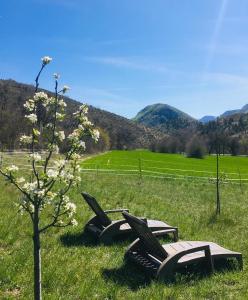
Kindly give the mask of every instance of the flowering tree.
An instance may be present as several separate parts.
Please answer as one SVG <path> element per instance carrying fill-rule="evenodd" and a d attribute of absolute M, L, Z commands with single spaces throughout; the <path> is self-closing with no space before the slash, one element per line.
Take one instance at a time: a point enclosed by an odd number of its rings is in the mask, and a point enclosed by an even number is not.
<path fill-rule="evenodd" d="M 25 176 L 18 176 L 18 166 L 12 165 L 4 168 L 0 167 L 0 173 L 13 185 L 21 192 L 22 197 L 20 198 L 19 209 L 21 213 L 27 213 L 30 217 L 32 223 L 33 233 L 34 280 L 34 296 L 35 300 L 41 299 L 41 265 L 40 242 L 40 234 L 52 227 L 59 227 L 74 226 L 78 223 L 73 217 L 76 211 L 76 205 L 69 198 L 67 194 L 71 187 L 81 180 L 79 175 L 80 169 L 79 161 L 81 153 L 85 150 L 85 143 L 83 139 L 87 136 L 92 137 L 96 142 L 99 137 L 99 133 L 88 119 L 87 116 L 88 109 L 86 105 L 80 106 L 78 111 L 73 114 L 73 118 L 75 119 L 76 127 L 71 133 L 66 136 L 63 130 L 59 130 L 59 123 L 64 120 L 66 104 L 61 96 L 69 89 L 66 85 L 59 91 L 58 84 L 59 75 L 54 73 L 55 85 L 55 92 L 54 96 L 50 97 L 44 92 L 38 92 L 39 80 L 41 74 L 46 65 L 50 63 L 52 59 L 48 56 L 42 57 L 42 66 L 35 80 L 36 84 L 35 93 L 32 99 L 27 100 L 24 106 L 27 112 L 25 116 L 31 126 L 30 134 L 21 136 L 20 139 L 21 144 L 30 147 L 30 156 L 31 172 Z M 68 150 L 63 156 L 59 154 L 59 147 L 62 142 L 66 142 L 68 146 Z M 41 142 L 44 150 L 44 155 L 38 152 Z"/>

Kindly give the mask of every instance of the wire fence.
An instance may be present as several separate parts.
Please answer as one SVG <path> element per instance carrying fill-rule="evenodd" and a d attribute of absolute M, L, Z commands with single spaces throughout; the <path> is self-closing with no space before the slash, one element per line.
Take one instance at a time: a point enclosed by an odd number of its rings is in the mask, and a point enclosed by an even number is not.
<path fill-rule="evenodd" d="M 216 181 L 216 172 L 207 170 L 185 169 L 177 167 L 173 168 L 162 165 L 168 163 L 164 161 L 159 161 L 160 166 L 151 166 L 144 164 L 147 162 L 159 162 L 157 161 L 140 159 L 132 159 L 124 158 L 117 161 L 110 160 L 106 161 L 100 161 L 99 163 L 84 161 L 83 159 L 81 172 L 94 174 L 97 176 L 101 174 L 105 174 L 115 176 L 135 176 L 141 178 L 154 178 L 161 179 L 182 180 L 203 182 L 207 182 L 211 183 Z M 25 151 L 20 152 L 4 152 L 0 153 L 0 161 L 3 165 L 13 163 L 18 166 L 20 170 L 32 170 L 31 166 L 28 162 L 27 159 L 29 152 Z M 248 184 L 248 174 L 237 172 L 224 172 L 222 177 L 222 183 L 243 184 Z M 127 161 L 130 162 L 126 164 L 121 162 Z M 41 168 L 44 166 L 37 166 L 37 168 Z"/>

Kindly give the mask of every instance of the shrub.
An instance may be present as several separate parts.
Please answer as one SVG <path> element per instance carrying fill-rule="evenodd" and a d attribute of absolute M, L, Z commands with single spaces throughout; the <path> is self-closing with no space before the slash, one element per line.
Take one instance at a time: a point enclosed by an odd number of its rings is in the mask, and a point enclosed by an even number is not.
<path fill-rule="evenodd" d="M 198 136 L 194 136 L 187 144 L 186 147 L 186 153 L 187 157 L 192 158 L 197 158 L 201 159 L 205 157 L 204 156 L 206 152 L 206 148 L 202 140 L 200 140 Z"/>

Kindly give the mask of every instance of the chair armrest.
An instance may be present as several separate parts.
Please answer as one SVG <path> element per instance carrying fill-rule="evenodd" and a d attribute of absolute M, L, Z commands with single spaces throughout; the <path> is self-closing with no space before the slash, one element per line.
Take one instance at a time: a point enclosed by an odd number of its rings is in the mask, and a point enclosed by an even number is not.
<path fill-rule="evenodd" d="M 209 245 L 204 245 L 202 246 L 194 247 L 190 249 L 185 250 L 175 255 L 174 257 L 177 261 L 184 256 L 188 254 L 193 253 L 200 251 L 204 251 L 205 252 L 205 256 L 207 260 L 209 266 L 210 272 L 213 272 L 214 268 L 213 261 L 211 254 L 210 247 Z"/>
<path fill-rule="evenodd" d="M 122 208 L 118 209 L 108 210 L 103 211 L 107 214 L 110 213 L 123 212 L 124 211 L 129 212 L 129 210 L 127 209 Z"/>
<path fill-rule="evenodd" d="M 170 233 L 172 233 L 174 238 L 175 243 L 178 239 L 178 229 L 176 228 L 170 228 L 172 229 L 167 229 L 156 231 L 154 231 L 152 232 L 155 237 L 161 237 L 166 235 Z"/>
<path fill-rule="evenodd" d="M 174 254 L 170 255 L 164 260 L 159 268 L 158 273 L 161 279 L 166 277 L 168 278 L 173 277 L 179 262 L 180 258 L 188 254 L 193 253 L 200 251 L 204 251 L 207 264 L 211 273 L 214 269 L 213 261 L 210 250 L 210 246 L 208 245 L 204 245 L 202 246 L 197 246 L 183 251 L 177 252 Z"/>
<path fill-rule="evenodd" d="M 195 247 L 182 251 L 176 255 L 180 258 L 183 257 L 183 256 L 188 254 L 197 252 L 202 251 L 204 251 L 206 256 L 206 251 L 207 253 L 208 251 L 210 255 L 210 247 L 209 245 L 202 245 L 204 246 L 199 246 Z"/>

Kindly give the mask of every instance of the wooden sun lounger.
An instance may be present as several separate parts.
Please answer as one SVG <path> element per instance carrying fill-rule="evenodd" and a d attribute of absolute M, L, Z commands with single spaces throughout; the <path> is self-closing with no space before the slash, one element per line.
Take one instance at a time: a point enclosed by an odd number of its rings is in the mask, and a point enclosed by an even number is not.
<path fill-rule="evenodd" d="M 98 238 L 100 242 L 106 243 L 111 243 L 116 236 L 125 235 L 132 233 L 132 229 L 126 220 L 127 219 L 115 220 L 111 220 L 108 215 L 112 213 L 128 211 L 128 209 L 121 208 L 121 209 L 106 210 L 104 211 L 99 204 L 96 199 L 83 191 L 82 195 L 83 197 L 95 214 L 86 224 L 85 229 L 93 234 Z M 164 229 L 173 229 L 175 233 L 174 236 L 174 240 L 178 240 L 178 231 L 176 227 L 173 227 L 161 221 L 153 220 L 149 220 L 142 218 L 143 222 L 149 227 L 151 231 L 156 231 Z"/>
<path fill-rule="evenodd" d="M 125 257 L 127 259 L 133 261 L 158 279 L 169 280 L 173 278 L 176 271 L 183 266 L 202 261 L 205 262 L 207 267 L 210 272 L 213 272 L 215 259 L 224 258 L 233 258 L 237 259 L 240 268 L 241 270 L 243 266 L 241 253 L 231 251 L 222 247 L 215 243 L 200 241 L 179 241 L 179 242 L 162 245 L 160 243 L 156 237 L 162 236 L 169 233 L 173 233 L 173 229 L 159 231 L 157 232 L 153 232 L 147 227 L 146 223 L 136 217 L 131 215 L 127 212 L 122 212 L 123 215 L 138 237 L 129 247 L 126 252 Z"/>

